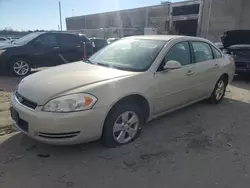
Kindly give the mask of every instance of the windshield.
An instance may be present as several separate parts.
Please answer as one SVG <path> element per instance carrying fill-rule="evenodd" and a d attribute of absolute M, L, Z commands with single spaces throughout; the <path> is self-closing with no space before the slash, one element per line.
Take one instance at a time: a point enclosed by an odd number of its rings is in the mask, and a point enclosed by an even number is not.
<path fill-rule="evenodd" d="M 144 71 L 148 69 L 151 65 L 163 47 L 166 42 L 167 41 L 148 40 L 128 39 L 124 39 L 113 43 L 102 50 L 98 52 L 90 58 L 90 61 L 94 63 L 94 64 L 98 64 L 112 68 L 114 68 L 133 71 Z"/>
<path fill-rule="evenodd" d="M 35 33 L 31 33 L 27 35 L 25 35 L 25 36 L 18 39 L 13 42 L 15 44 L 22 45 L 26 44 L 41 34 L 43 33 L 39 32 L 33 32 Z"/>

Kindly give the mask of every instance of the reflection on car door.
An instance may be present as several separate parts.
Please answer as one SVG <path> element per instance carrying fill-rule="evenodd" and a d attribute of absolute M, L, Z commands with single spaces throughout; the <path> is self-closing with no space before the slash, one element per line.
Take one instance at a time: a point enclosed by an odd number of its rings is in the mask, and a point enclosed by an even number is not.
<path fill-rule="evenodd" d="M 83 56 L 83 50 L 81 45 L 80 38 L 78 35 L 72 34 L 62 33 L 57 35 L 58 37 L 59 44 L 60 48 L 60 56 L 61 60 L 63 63 L 67 63 L 81 60 Z"/>
<path fill-rule="evenodd" d="M 190 46 L 188 42 L 180 42 L 173 46 L 169 51 L 165 57 L 160 67 L 158 72 L 156 72 L 154 80 L 156 98 L 155 99 L 154 111 L 156 115 L 157 114 L 173 109 L 194 101 L 197 97 L 197 93 L 194 93 L 194 89 L 198 82 L 195 79 L 195 72 L 193 69 Z M 179 69 L 171 70 L 162 70 L 162 68 L 166 62 L 171 60 L 178 61 L 183 66 Z"/>
<path fill-rule="evenodd" d="M 38 67 L 55 66 L 59 60 L 59 55 L 58 57 L 59 52 L 59 48 L 58 43 L 54 34 L 45 34 L 40 36 L 33 41 L 33 57 L 34 67 Z"/>
<path fill-rule="evenodd" d="M 194 70 L 196 73 L 195 78 L 200 81 L 200 86 L 196 88 L 196 92 L 199 92 L 199 97 L 206 96 L 210 95 L 213 90 L 213 89 L 218 78 L 218 72 L 220 64 L 215 60 L 214 59 L 212 50 L 209 44 L 204 42 L 196 41 L 192 42 L 191 42 L 194 58 L 195 63 L 194 64 Z"/>

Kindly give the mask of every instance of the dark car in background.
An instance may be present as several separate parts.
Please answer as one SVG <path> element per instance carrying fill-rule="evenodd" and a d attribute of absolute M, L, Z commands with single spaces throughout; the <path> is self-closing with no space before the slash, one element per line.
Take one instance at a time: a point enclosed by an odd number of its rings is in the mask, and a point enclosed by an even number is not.
<path fill-rule="evenodd" d="M 235 60 L 236 68 L 236 74 L 243 75 L 245 76 L 246 75 L 250 76 L 250 30 L 232 30 L 224 33 L 224 35 L 221 39 L 225 50 L 227 54 L 229 54 L 233 56 Z"/>
<path fill-rule="evenodd" d="M 92 42 L 88 38 L 83 35 L 64 32 L 35 32 L 27 35 L 10 43 L 0 43 L 0 70 L 10 73 L 16 76 L 26 76 L 30 72 L 31 68 L 45 67 L 54 66 L 67 63 L 81 60 L 85 57 L 91 56 L 93 52 L 92 46 Z"/>
<path fill-rule="evenodd" d="M 0 37 L 0 43 L 5 42 L 8 40 L 6 37 Z"/>
<path fill-rule="evenodd" d="M 118 38 L 108 38 L 107 40 L 108 44 L 110 44 L 120 39 Z"/>
<path fill-rule="evenodd" d="M 103 48 L 104 47 L 108 45 L 107 40 L 106 39 L 98 38 L 90 38 L 91 41 L 94 42 L 94 52 L 96 52 Z"/>

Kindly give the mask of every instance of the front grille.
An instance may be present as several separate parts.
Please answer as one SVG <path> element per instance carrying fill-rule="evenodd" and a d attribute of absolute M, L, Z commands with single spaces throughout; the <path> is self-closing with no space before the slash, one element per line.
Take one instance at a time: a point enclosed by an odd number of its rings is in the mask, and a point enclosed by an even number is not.
<path fill-rule="evenodd" d="M 37 107 L 37 103 L 34 102 L 29 100 L 29 99 L 26 98 L 22 96 L 17 92 L 15 92 L 16 99 L 20 102 L 18 103 L 21 103 L 23 105 L 29 107 L 27 108 L 35 109 Z"/>
<path fill-rule="evenodd" d="M 39 131 L 38 136 L 45 138 L 54 139 L 61 139 L 72 138 L 76 136 L 81 132 L 79 131 L 75 132 L 61 133 L 46 133 L 40 132 Z"/>

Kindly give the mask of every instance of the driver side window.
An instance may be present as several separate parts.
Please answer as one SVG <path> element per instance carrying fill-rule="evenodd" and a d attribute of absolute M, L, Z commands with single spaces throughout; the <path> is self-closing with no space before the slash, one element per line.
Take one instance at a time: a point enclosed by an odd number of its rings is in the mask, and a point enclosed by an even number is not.
<path fill-rule="evenodd" d="M 182 66 L 184 66 L 190 64 L 191 64 L 191 60 L 190 47 L 188 42 L 182 42 L 175 44 L 168 52 L 165 57 L 161 65 L 158 70 L 159 71 L 163 70 L 164 64 L 171 60 L 179 62 Z"/>
<path fill-rule="evenodd" d="M 51 34 L 46 34 L 48 35 L 43 35 L 37 38 L 36 41 L 37 41 L 43 46 L 48 47 L 52 47 L 57 46 L 57 41 L 55 36 Z"/>
<path fill-rule="evenodd" d="M 178 62 L 183 66 L 187 65 L 191 63 L 191 59 L 189 43 L 187 42 L 180 42 L 172 47 L 167 54 L 164 59 L 165 59 L 165 63 L 171 60 L 173 60 Z"/>

